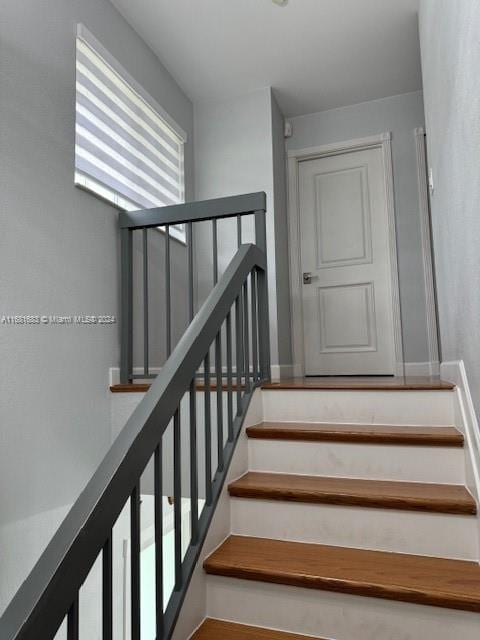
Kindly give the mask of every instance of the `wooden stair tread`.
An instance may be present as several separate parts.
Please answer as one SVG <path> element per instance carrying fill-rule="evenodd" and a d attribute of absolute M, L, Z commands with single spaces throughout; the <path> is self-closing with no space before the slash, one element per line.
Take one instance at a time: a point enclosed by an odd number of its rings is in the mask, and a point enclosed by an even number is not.
<path fill-rule="evenodd" d="M 309 476 L 274 473 L 249 472 L 229 485 L 229 492 L 232 497 L 290 501 L 323 504 L 343 505 L 433 512 L 453 514 L 467 514 L 472 515 L 476 513 L 476 502 L 465 487 L 460 485 L 434 484 L 410 482 L 370 480 L 350 478 Z"/>
<path fill-rule="evenodd" d="M 251 626 L 213 619 L 206 619 L 195 633 L 191 636 L 191 640 L 322 640 L 306 636 Z"/>
<path fill-rule="evenodd" d="M 152 383 L 127 383 L 125 384 L 115 384 L 110 386 L 110 391 L 113 393 L 132 393 L 139 392 L 144 393 L 148 391 Z"/>
<path fill-rule="evenodd" d="M 278 381 L 267 382 L 262 385 L 262 389 L 273 390 L 364 390 L 410 391 L 415 390 L 424 391 L 428 390 L 439 391 L 451 390 L 455 388 L 454 384 L 436 377 L 420 376 L 395 377 L 391 376 L 360 376 L 330 377 L 310 377 L 285 379 Z"/>
<path fill-rule="evenodd" d="M 350 377 L 299 378 L 263 383 L 262 388 L 268 390 L 290 390 L 294 389 L 307 390 L 386 390 L 390 391 L 427 390 L 440 391 L 451 390 L 456 387 L 453 383 L 433 377 L 388 377 Z M 152 383 L 137 383 L 119 384 L 111 385 L 110 390 L 114 393 L 137 392 L 147 392 Z M 203 384 L 199 383 L 197 387 L 199 391 L 204 388 Z M 227 389 L 226 383 L 222 388 Z M 233 382 L 234 388 L 237 382 Z M 215 388 L 215 382 L 211 386 Z"/>
<path fill-rule="evenodd" d="M 321 545 L 239 536 L 231 536 L 204 561 L 204 568 L 209 574 L 373 597 L 471 611 L 480 612 L 480 567 L 476 562 Z"/>
<path fill-rule="evenodd" d="M 296 423 L 264 422 L 247 428 L 248 438 L 283 440 L 310 441 L 328 441 L 378 444 L 407 445 L 444 446 L 462 447 L 464 441 L 463 434 L 453 427 L 417 426 L 370 425 L 352 424 Z"/>

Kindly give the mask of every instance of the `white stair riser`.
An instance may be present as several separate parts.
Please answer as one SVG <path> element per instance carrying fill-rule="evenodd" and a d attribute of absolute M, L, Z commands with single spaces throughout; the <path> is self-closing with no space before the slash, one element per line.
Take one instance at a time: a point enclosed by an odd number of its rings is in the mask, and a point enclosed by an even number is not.
<path fill-rule="evenodd" d="M 264 420 L 269 421 L 300 422 L 318 422 L 408 425 L 449 426 L 454 425 L 454 395 L 452 391 L 320 391 L 287 390 L 275 391 L 263 390 L 262 395 L 264 410 Z"/>
<path fill-rule="evenodd" d="M 245 624 L 277 629 L 289 632 L 341 640 L 451 640 L 456 637 L 465 640 L 477 640 L 480 636 L 480 615 L 473 613 L 372 598 L 353 596 L 344 594 L 214 576 L 208 576 L 207 599 L 207 616 Z"/>
<path fill-rule="evenodd" d="M 253 471 L 266 471 L 296 474 L 374 479 L 465 484 L 465 477 L 464 453 L 462 448 L 375 445 L 350 443 L 282 441 L 274 440 L 264 440 L 249 438 L 249 469 Z"/>
<path fill-rule="evenodd" d="M 475 516 L 455 515 L 349 506 L 313 504 L 240 498 L 231 498 L 231 525 L 233 534 L 367 549 L 470 560 L 477 560 L 478 554 L 476 539 L 476 520 Z"/>

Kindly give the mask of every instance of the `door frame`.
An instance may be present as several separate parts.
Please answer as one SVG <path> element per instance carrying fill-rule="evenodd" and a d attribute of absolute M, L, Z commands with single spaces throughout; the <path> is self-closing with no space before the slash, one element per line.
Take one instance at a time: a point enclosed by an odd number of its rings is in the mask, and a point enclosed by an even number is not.
<path fill-rule="evenodd" d="M 391 271 L 391 284 L 394 333 L 395 375 L 403 375 L 403 349 L 397 251 L 397 239 L 395 217 L 394 187 L 391 142 L 391 131 L 371 136 L 306 148 L 290 150 L 287 154 L 288 172 L 288 218 L 291 312 L 292 343 L 294 376 L 303 377 L 305 372 L 302 289 L 302 277 L 300 241 L 299 176 L 299 166 L 301 162 L 358 150 L 381 149 L 383 161 L 385 194 L 389 235 L 389 252 Z"/>

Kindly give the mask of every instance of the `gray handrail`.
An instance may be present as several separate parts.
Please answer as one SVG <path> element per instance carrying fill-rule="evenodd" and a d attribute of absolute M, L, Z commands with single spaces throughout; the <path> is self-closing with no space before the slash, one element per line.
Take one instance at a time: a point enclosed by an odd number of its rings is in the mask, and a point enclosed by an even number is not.
<path fill-rule="evenodd" d="M 241 195 L 186 203 L 149 209 L 145 210 L 120 213 L 119 218 L 120 228 L 138 229 L 155 227 L 167 224 L 182 224 L 188 222 L 197 222 L 252 214 L 266 211 L 266 195 L 263 191 Z"/>
<path fill-rule="evenodd" d="M 266 273 L 266 254 L 254 245 L 242 245 L 186 331 L 163 368 L 113 444 L 84 490 L 73 506 L 35 566 L 14 597 L 0 620 L 0 639 L 5 640 L 46 640 L 53 637 L 67 613 L 78 627 L 78 593 L 98 555 L 109 541 L 114 524 L 128 499 L 138 493 L 139 480 L 148 462 L 160 444 L 164 433 L 177 411 L 182 397 L 189 388 L 198 368 L 216 337 L 251 272 Z M 165 614 L 165 639 L 170 636 L 198 555 L 226 473 L 227 463 L 221 473 L 217 472 L 212 483 L 214 499 L 203 511 L 199 523 L 200 534 L 195 544 L 190 544 L 184 563 L 184 583 L 181 590 L 175 591 Z M 230 439 L 225 446 L 226 459 L 231 458 L 235 440 Z M 235 423 L 235 432 L 237 437 L 244 414 L 238 413 Z M 259 324 L 259 335 L 264 342 L 268 338 Z"/>

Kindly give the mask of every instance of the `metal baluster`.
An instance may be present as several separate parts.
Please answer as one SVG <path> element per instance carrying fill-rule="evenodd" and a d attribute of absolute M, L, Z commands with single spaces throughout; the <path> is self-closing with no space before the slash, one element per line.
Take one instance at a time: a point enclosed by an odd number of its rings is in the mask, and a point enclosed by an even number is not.
<path fill-rule="evenodd" d="M 243 316 L 241 305 L 241 294 L 235 299 L 235 327 L 236 349 L 236 362 L 237 404 L 237 416 L 241 415 L 242 403 L 242 380 L 243 358 L 243 337 L 244 337 L 242 324 Z"/>
<path fill-rule="evenodd" d="M 174 551 L 175 561 L 175 591 L 181 590 L 182 584 L 182 527 L 181 500 L 181 441 L 180 418 L 180 408 L 177 408 L 174 417 L 173 430 L 174 428 L 174 464 L 173 468 L 174 476 L 174 535 L 175 547 Z"/>
<path fill-rule="evenodd" d="M 251 319 L 252 341 L 252 362 L 253 380 L 255 384 L 258 380 L 258 333 L 257 335 L 258 328 L 257 305 L 257 273 L 255 268 L 251 273 Z"/>
<path fill-rule="evenodd" d="M 232 442 L 234 437 L 233 428 L 233 405 L 232 374 L 232 332 L 231 311 L 229 311 L 226 318 L 226 355 L 227 377 L 227 402 L 228 424 L 228 440 Z"/>
<path fill-rule="evenodd" d="M 170 229 L 169 225 L 165 225 L 165 286 L 166 318 L 166 347 L 167 359 L 170 355 L 171 351 L 171 277 L 170 273 L 171 269 L 170 260 Z"/>
<path fill-rule="evenodd" d="M 242 243 L 242 219 L 240 215 L 238 215 L 237 218 L 237 245 L 239 248 Z"/>
<path fill-rule="evenodd" d="M 186 229 L 187 233 L 188 259 L 188 300 L 189 320 L 191 321 L 194 316 L 194 293 L 193 272 L 194 268 L 193 253 L 193 226 L 192 222 L 189 222 Z"/>
<path fill-rule="evenodd" d="M 163 495 L 162 440 L 155 449 L 154 460 L 154 493 L 155 497 L 154 508 L 155 550 L 155 590 L 156 612 L 156 639 L 161 640 L 163 637 L 164 621 L 163 612 Z"/>
<path fill-rule="evenodd" d="M 191 381 L 190 388 L 190 491 L 191 513 L 191 545 L 197 544 L 198 538 L 198 482 L 197 459 L 197 435 L 196 412 L 196 384 L 195 378 Z"/>
<path fill-rule="evenodd" d="M 245 388 L 248 393 L 251 389 L 250 378 L 250 355 L 249 322 L 248 303 L 249 305 L 248 290 L 248 280 L 246 280 L 243 286 L 243 292 L 244 304 L 243 302 L 244 319 L 243 324 L 245 336 L 244 344 L 245 376 Z"/>
<path fill-rule="evenodd" d="M 131 540 L 131 636 L 131 640 L 140 640 L 140 487 L 138 483 L 132 492 L 130 499 L 130 518 Z"/>
<path fill-rule="evenodd" d="M 212 504 L 212 484 L 211 449 L 211 388 L 210 365 L 210 352 L 208 352 L 204 360 L 204 403 L 205 425 L 205 493 L 206 505 L 208 506 Z"/>
<path fill-rule="evenodd" d="M 148 286 L 148 237 L 147 235 L 148 231 L 146 227 L 143 231 L 143 295 L 144 317 L 144 374 L 146 378 L 149 373 L 149 321 Z"/>
<path fill-rule="evenodd" d="M 67 618 L 67 640 L 79 640 L 79 598 L 77 593 L 77 595 L 69 610 Z"/>
<path fill-rule="evenodd" d="M 121 366 L 120 379 L 123 384 L 131 382 L 133 373 L 133 268 L 132 245 L 132 229 L 125 228 L 121 230 L 121 280 L 122 284 L 121 293 Z"/>
<path fill-rule="evenodd" d="M 213 284 L 216 285 L 218 281 L 218 239 L 217 224 L 217 220 L 213 218 L 212 223 L 212 240 L 213 262 Z"/>
<path fill-rule="evenodd" d="M 221 338 L 221 330 L 217 335 L 215 341 L 215 359 L 216 381 L 217 418 L 217 446 L 218 468 L 219 471 L 223 470 L 223 417 L 222 378 Z M 212 240 L 213 262 L 213 284 L 216 285 L 218 281 L 218 238 L 217 219 L 212 219 Z"/>
<path fill-rule="evenodd" d="M 236 353 L 237 385 L 237 415 L 241 415 L 242 393 L 242 376 L 244 359 L 243 356 L 243 319 L 242 294 L 235 300 L 235 314 L 236 322 L 235 326 L 236 338 Z M 237 217 L 237 247 L 239 248 L 242 243 L 242 218 L 239 214 Z"/>
<path fill-rule="evenodd" d="M 102 626 L 103 640 L 112 640 L 113 606 L 112 563 L 113 558 L 112 545 L 112 536 L 110 535 L 103 548 L 102 557 Z"/>
<path fill-rule="evenodd" d="M 216 381 L 217 416 L 217 441 L 218 463 L 218 470 L 223 472 L 224 464 L 223 451 L 224 447 L 223 436 L 223 391 L 222 368 L 221 339 L 221 328 L 216 336 L 215 345 L 215 359 Z"/>
<path fill-rule="evenodd" d="M 271 378 L 270 364 L 269 316 L 268 293 L 268 281 L 267 270 L 259 269 L 257 275 L 258 305 L 260 345 L 259 343 L 260 365 L 260 375 L 262 380 Z M 266 255 L 267 249 L 266 226 L 266 221 L 265 212 L 255 212 L 255 228 L 256 244 Z"/>

